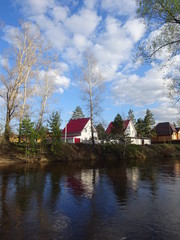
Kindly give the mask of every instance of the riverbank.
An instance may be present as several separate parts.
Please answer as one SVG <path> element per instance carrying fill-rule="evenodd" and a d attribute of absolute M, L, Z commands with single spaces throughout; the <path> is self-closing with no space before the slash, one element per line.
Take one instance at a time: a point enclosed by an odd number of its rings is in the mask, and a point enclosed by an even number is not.
<path fill-rule="evenodd" d="M 33 153 L 26 154 L 17 144 L 11 143 L 9 144 L 0 144 L 0 163 L 9 163 L 32 162 L 41 162 L 57 161 L 66 162 L 87 161 L 91 161 L 118 162 L 122 161 L 147 160 L 163 159 L 174 158 L 180 158 L 180 145 L 168 144 L 144 145 L 145 146 L 133 145 L 127 145 L 126 147 L 122 145 L 108 144 L 99 144 L 94 146 L 85 144 L 66 144 L 62 143 L 56 152 L 57 153 L 52 153 L 50 145 L 46 146 L 45 150 Z"/>

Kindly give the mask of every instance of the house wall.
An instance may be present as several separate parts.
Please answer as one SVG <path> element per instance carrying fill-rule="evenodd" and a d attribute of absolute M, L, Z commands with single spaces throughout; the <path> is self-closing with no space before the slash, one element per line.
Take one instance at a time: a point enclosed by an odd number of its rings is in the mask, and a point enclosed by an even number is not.
<path fill-rule="evenodd" d="M 143 139 L 144 143 L 144 145 L 151 145 L 151 139 L 146 138 L 148 139 Z"/>
<path fill-rule="evenodd" d="M 67 143 L 73 143 L 74 142 L 74 138 L 72 137 L 68 137 L 66 140 Z M 63 136 L 61 139 L 62 142 L 65 142 L 65 138 Z"/>
<path fill-rule="evenodd" d="M 178 131 L 177 134 L 177 139 L 180 139 L 180 131 Z"/>
<path fill-rule="evenodd" d="M 131 140 L 131 144 L 142 145 L 142 139 L 140 138 L 132 138 Z"/>
<path fill-rule="evenodd" d="M 147 144 L 145 145 L 151 145 L 151 139 L 147 138 L 148 139 L 136 138 L 131 138 L 131 144 L 141 145 L 145 144 L 143 145 Z"/>
<path fill-rule="evenodd" d="M 178 138 L 177 137 L 177 133 L 173 132 L 172 136 L 172 140 L 177 140 Z"/>
<path fill-rule="evenodd" d="M 133 121 L 130 121 L 125 131 L 125 134 L 129 136 L 127 137 L 136 137 L 137 135 L 137 133 L 133 123 L 131 122 Z"/>
<path fill-rule="evenodd" d="M 90 120 L 89 120 L 84 128 L 81 133 L 80 140 L 81 138 L 81 142 L 85 142 L 91 139 L 91 124 Z M 96 129 L 94 127 L 94 138 L 97 139 L 98 139 L 98 137 Z"/>
<path fill-rule="evenodd" d="M 171 134 L 173 135 L 167 136 L 157 136 L 152 138 L 152 142 L 165 142 L 175 140 L 177 139 L 177 137 L 176 133 Z"/>

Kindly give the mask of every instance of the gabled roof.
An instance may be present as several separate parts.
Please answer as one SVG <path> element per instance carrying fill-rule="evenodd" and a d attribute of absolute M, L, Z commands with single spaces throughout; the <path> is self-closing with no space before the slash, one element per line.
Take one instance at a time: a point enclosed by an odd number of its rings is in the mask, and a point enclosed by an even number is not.
<path fill-rule="evenodd" d="M 112 132 L 113 124 L 113 122 L 110 122 L 110 123 L 107 129 L 106 128 L 106 133 L 109 134 Z M 125 131 L 130 121 L 131 120 L 125 120 L 123 121 L 123 125 L 124 131 Z"/>
<path fill-rule="evenodd" d="M 87 123 L 90 119 L 91 118 L 82 118 L 80 119 L 71 119 L 67 125 L 67 135 L 79 135 L 84 128 Z M 65 127 L 62 132 L 63 136 L 65 133 Z"/>
<path fill-rule="evenodd" d="M 173 132 L 177 132 L 174 126 L 175 125 L 170 124 L 172 123 L 166 122 L 162 122 L 164 123 L 158 123 L 155 128 L 156 132 L 157 135 L 162 136 L 168 136 L 173 134 Z"/>

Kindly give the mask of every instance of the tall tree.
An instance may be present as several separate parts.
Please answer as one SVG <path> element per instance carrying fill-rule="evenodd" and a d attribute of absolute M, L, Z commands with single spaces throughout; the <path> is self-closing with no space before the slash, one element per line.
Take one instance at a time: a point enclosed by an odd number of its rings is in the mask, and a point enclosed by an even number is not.
<path fill-rule="evenodd" d="M 154 114 L 148 109 L 146 110 L 146 114 L 144 118 L 145 119 L 139 118 L 137 121 L 135 127 L 136 125 L 137 135 L 140 137 L 152 137 L 154 133 L 154 124 L 155 126 Z"/>
<path fill-rule="evenodd" d="M 50 69 L 47 69 L 47 72 L 44 72 L 43 70 L 43 76 L 41 80 L 40 78 L 40 84 L 39 84 L 41 87 L 41 91 L 40 95 L 41 99 L 40 110 L 39 116 L 36 128 L 37 130 L 41 129 L 43 122 L 43 118 L 45 111 L 45 110 L 47 103 L 49 97 L 51 96 L 54 89 L 54 85 L 53 81 L 52 76 L 49 75 L 48 70 Z"/>
<path fill-rule="evenodd" d="M 27 155 L 30 152 L 35 152 L 35 142 L 37 135 L 37 134 L 34 127 L 34 121 L 33 123 L 28 115 L 25 115 L 22 120 L 20 127 L 20 131 L 19 136 L 21 142 L 22 140 L 25 145 L 25 151 Z"/>
<path fill-rule="evenodd" d="M 96 130 L 98 134 L 98 139 L 100 140 L 104 140 L 106 137 L 106 133 L 102 123 L 100 123 L 96 126 Z"/>
<path fill-rule="evenodd" d="M 138 118 L 140 119 L 137 119 L 135 127 L 136 127 L 137 135 L 139 137 L 145 137 L 145 127 L 144 120 L 142 118 Z"/>
<path fill-rule="evenodd" d="M 164 49 L 169 52 L 168 58 L 175 55 L 179 54 L 180 44 L 180 1 L 178 0 L 136 0 L 138 6 L 137 13 L 139 18 L 144 18 L 147 25 L 149 31 L 154 31 L 155 35 L 154 33 L 148 41 L 144 41 L 141 46 L 141 50 L 142 55 L 146 60 L 150 60 L 152 58 L 157 58 L 156 52 L 159 56 L 160 51 Z"/>
<path fill-rule="evenodd" d="M 133 110 L 131 108 L 128 112 L 128 119 L 132 121 L 135 126 L 136 122 Z"/>
<path fill-rule="evenodd" d="M 153 134 L 153 128 L 155 124 L 154 115 L 148 108 L 146 111 L 146 114 L 144 118 L 145 132 L 145 136 L 147 137 L 151 137 Z"/>
<path fill-rule="evenodd" d="M 52 140 L 52 147 L 51 149 L 53 153 L 57 153 L 56 152 L 58 149 L 60 144 L 61 138 L 61 128 L 60 130 L 61 123 L 60 114 L 56 111 L 57 112 L 53 112 L 48 121 L 49 132 L 50 132 Z"/>
<path fill-rule="evenodd" d="M 77 106 L 72 115 L 71 119 L 77 119 L 84 118 L 85 117 L 83 113 L 82 108 L 79 106 Z"/>
<path fill-rule="evenodd" d="M 18 112 L 18 116 L 21 124 L 24 114 L 26 106 L 27 98 L 31 91 L 29 80 L 35 78 L 39 69 L 43 67 L 44 56 L 48 51 L 49 47 L 45 43 L 38 28 L 33 25 L 29 22 L 21 23 L 20 28 L 15 33 L 13 37 L 12 42 L 7 52 L 3 57 L 3 64 L 1 65 L 0 84 L 0 97 L 4 100 L 6 107 L 5 139 L 9 142 L 10 124 L 11 120 Z"/>
<path fill-rule="evenodd" d="M 164 77 L 169 80 L 166 82 L 168 95 L 171 100 L 175 103 L 180 102 L 180 79 L 179 75 L 180 69 L 179 64 L 178 57 L 180 50 L 180 0 L 136 0 L 138 8 L 137 13 L 138 17 L 143 18 L 147 26 L 147 31 L 149 34 L 148 39 L 143 40 L 139 45 L 138 58 L 149 62 L 153 60 L 157 64 L 164 65 L 162 66 L 166 67 Z"/>
<path fill-rule="evenodd" d="M 91 125 L 91 130 L 92 142 L 93 146 L 95 142 L 94 139 L 94 126 L 93 128 L 94 121 L 94 117 L 99 115 L 102 111 L 101 104 L 103 100 L 103 94 L 105 89 L 104 84 L 103 77 L 101 73 L 100 69 L 94 56 L 88 52 L 86 54 L 84 66 L 83 70 L 82 87 L 83 99 L 86 103 L 87 108 L 90 115 Z"/>
<path fill-rule="evenodd" d="M 125 135 L 124 136 L 124 131 L 123 120 L 120 114 L 118 113 L 114 119 L 114 121 L 112 123 L 112 129 L 111 131 L 114 139 L 120 140 L 124 139 Z"/>

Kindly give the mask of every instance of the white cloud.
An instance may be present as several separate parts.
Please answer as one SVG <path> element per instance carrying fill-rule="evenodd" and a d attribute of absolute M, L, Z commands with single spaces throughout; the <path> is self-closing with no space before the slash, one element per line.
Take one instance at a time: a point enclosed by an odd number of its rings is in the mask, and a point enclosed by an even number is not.
<path fill-rule="evenodd" d="M 81 52 L 83 52 L 90 48 L 92 45 L 92 43 L 84 36 L 79 34 L 75 34 L 72 40 L 72 44 L 74 47 L 76 49 Z"/>
<path fill-rule="evenodd" d="M 3 39 L 9 43 L 12 44 L 17 44 L 16 40 L 15 40 L 17 36 L 19 33 L 19 29 L 16 27 L 8 26 L 8 25 L 3 29 L 4 33 Z"/>
<path fill-rule="evenodd" d="M 57 71 L 55 70 L 50 70 L 48 73 L 49 77 L 51 78 L 55 85 L 58 92 L 59 91 L 61 93 L 65 92 L 64 91 L 64 89 L 67 89 L 70 85 L 70 79 L 65 76 L 59 75 Z"/>
<path fill-rule="evenodd" d="M 8 64 L 3 57 L 3 56 L 0 55 L 0 65 L 3 66 L 6 64 Z"/>
<path fill-rule="evenodd" d="M 133 104 L 134 106 L 138 106 L 151 105 L 157 102 L 161 103 L 167 100 L 167 98 L 164 93 L 163 88 L 164 90 L 164 84 L 163 73 L 155 68 L 153 68 L 146 72 L 145 76 L 144 77 L 140 77 L 137 75 L 132 75 L 121 77 L 113 83 L 112 89 L 112 93 L 113 97 L 115 100 L 116 105 L 127 104 Z"/>
<path fill-rule="evenodd" d="M 60 23 L 55 23 L 49 18 L 45 15 L 41 14 L 41 15 L 31 17 L 31 19 L 35 21 L 43 32 L 54 48 L 58 49 L 59 50 L 63 50 L 66 46 L 68 43 L 69 39 L 65 29 L 64 30 L 64 26 Z"/>
<path fill-rule="evenodd" d="M 96 12 L 87 9 L 83 9 L 77 14 L 75 14 L 70 17 L 66 20 L 65 24 L 72 33 L 77 34 L 81 34 L 87 36 L 88 36 L 94 32 L 99 23 L 101 19 L 101 17 L 97 16 Z"/>
<path fill-rule="evenodd" d="M 133 43 L 131 39 L 127 36 L 125 31 L 123 29 L 122 25 L 117 19 L 110 17 L 109 16 L 106 20 L 106 31 L 100 35 L 95 46 L 95 51 L 99 61 L 105 64 L 109 64 L 109 63 L 118 65 L 126 61 L 129 59 L 131 51 L 133 47 Z"/>
<path fill-rule="evenodd" d="M 102 4 L 101 2 L 102 8 L 111 13 L 120 15 L 125 16 L 123 15 L 128 15 L 132 17 L 136 16 L 135 15 L 136 9 L 136 5 L 134 0 L 106 0 L 102 0 Z"/>
<path fill-rule="evenodd" d="M 145 24 L 143 23 L 138 19 L 132 19 L 130 20 L 129 20 L 125 23 L 124 28 L 127 32 L 128 33 L 130 34 L 130 37 L 132 37 L 134 42 L 136 42 L 140 40 L 143 36 L 145 32 Z"/>
<path fill-rule="evenodd" d="M 107 71 L 108 69 L 108 74 L 107 78 L 110 80 L 114 79 L 115 74 L 119 67 L 122 67 L 122 64 L 128 64 L 131 60 L 132 51 L 135 43 L 135 40 L 139 39 L 142 35 L 143 30 L 140 30 L 137 34 L 136 36 L 131 30 L 131 35 L 130 33 L 130 29 L 117 19 L 112 17 L 107 17 L 105 23 L 105 31 L 100 34 L 96 41 L 96 43 L 94 46 L 94 52 L 100 65 L 104 66 L 108 66 Z M 133 24 L 138 24 L 136 25 L 141 29 L 144 27 L 139 27 L 139 24 L 140 23 L 136 22 Z"/>
<path fill-rule="evenodd" d="M 57 22 L 64 22 L 68 15 L 69 9 L 66 7 L 58 6 L 56 6 L 50 10 L 52 11 L 50 12 L 52 16 L 56 23 Z"/>
<path fill-rule="evenodd" d="M 22 10 L 25 15 L 34 15 L 41 14 L 46 12 L 48 8 L 52 8 L 53 7 L 55 3 L 54 4 L 54 0 L 22 0 L 24 1 L 20 0 L 16 0 L 16 2 L 20 5 Z"/>
<path fill-rule="evenodd" d="M 156 123 L 161 122 L 168 122 L 172 123 L 174 122 L 176 123 L 179 117 L 179 110 L 176 105 L 175 107 L 174 105 L 174 107 L 167 103 L 163 103 L 161 104 L 156 108 L 152 109 L 152 111 L 156 120 Z"/>
<path fill-rule="evenodd" d="M 58 69 L 61 73 L 64 72 L 62 73 L 67 72 L 69 71 L 69 65 L 64 62 L 56 62 L 55 65 L 56 69 Z"/>
<path fill-rule="evenodd" d="M 48 77 L 49 82 L 53 84 L 55 86 L 55 90 L 60 93 L 62 94 L 64 91 L 64 90 L 69 88 L 70 84 L 70 79 L 65 76 L 59 74 L 59 71 L 55 69 L 50 69 L 50 70 L 46 72 L 42 70 L 42 71 L 39 72 L 40 79 L 43 80 L 46 73 L 46 77 Z M 41 89 L 41 84 L 44 85 L 44 82 L 42 81 L 38 85 L 36 89 L 37 92 L 41 92 L 43 87 Z"/>
<path fill-rule="evenodd" d="M 82 57 L 82 53 L 79 52 L 78 49 L 76 49 L 72 47 L 67 47 L 69 48 L 66 48 L 63 54 L 63 58 L 67 61 L 68 61 L 69 65 L 73 64 L 77 64 L 75 65 L 79 66 L 81 65 L 83 60 Z"/>
<path fill-rule="evenodd" d="M 93 9 L 95 6 L 97 2 L 97 0 L 84 0 L 85 7 L 87 7 L 89 9 Z"/>

